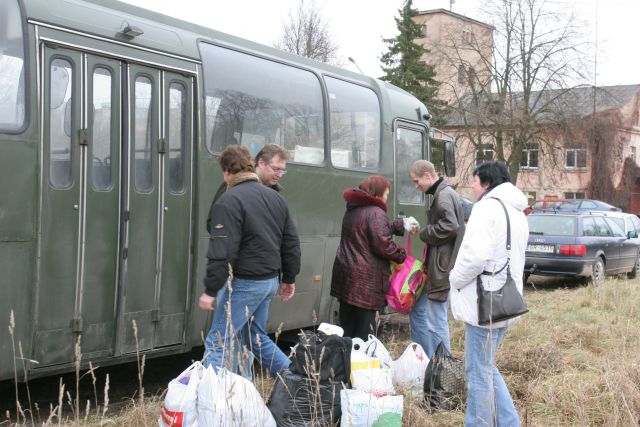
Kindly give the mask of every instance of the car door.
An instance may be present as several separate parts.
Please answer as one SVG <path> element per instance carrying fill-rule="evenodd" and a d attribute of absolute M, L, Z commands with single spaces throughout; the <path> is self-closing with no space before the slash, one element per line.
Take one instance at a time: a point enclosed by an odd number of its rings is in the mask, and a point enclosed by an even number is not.
<path fill-rule="evenodd" d="M 640 242 L 637 237 L 633 238 L 628 238 L 628 232 L 635 231 L 635 228 L 631 221 L 631 217 L 624 218 L 610 217 L 606 219 L 610 222 L 610 227 L 613 223 L 612 230 L 616 233 L 621 233 L 622 235 L 620 259 L 620 272 L 629 272 L 634 268 L 638 254 L 638 251 L 640 247 Z"/>
<path fill-rule="evenodd" d="M 596 227 L 596 231 L 601 246 L 605 254 L 606 261 L 605 264 L 605 270 L 608 275 L 618 271 L 620 267 L 620 250 L 622 243 L 622 239 L 619 237 L 615 237 L 613 232 L 606 222 L 604 217 L 593 217 Z"/>

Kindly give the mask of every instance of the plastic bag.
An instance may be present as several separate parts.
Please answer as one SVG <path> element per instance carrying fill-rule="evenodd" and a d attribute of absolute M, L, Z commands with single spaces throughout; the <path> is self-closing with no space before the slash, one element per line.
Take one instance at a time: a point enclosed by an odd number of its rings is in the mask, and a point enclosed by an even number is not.
<path fill-rule="evenodd" d="M 160 413 L 158 421 L 160 427 L 198 427 L 197 400 L 197 388 L 204 368 L 200 362 L 195 362 L 174 379 L 169 382 L 168 388 Z"/>
<path fill-rule="evenodd" d="M 290 367 L 291 372 L 301 375 L 314 378 L 320 381 L 341 381 L 348 382 L 350 377 L 350 356 L 352 348 L 352 339 L 348 337 L 341 337 L 337 335 L 327 335 L 321 332 L 316 333 L 305 331 L 299 334 L 299 340 L 292 352 L 292 363 Z"/>
<path fill-rule="evenodd" d="M 353 390 L 345 389 L 340 392 L 340 396 L 342 412 L 341 417 L 341 427 L 402 427 L 403 401 L 403 396 L 391 396 L 377 397 L 361 390 Z"/>
<path fill-rule="evenodd" d="M 202 378 L 197 388 L 198 398 L 198 424 L 203 427 L 213 426 L 238 427 L 260 427 L 264 426 L 276 427 L 276 423 L 259 393 L 250 381 L 225 369 L 219 370 L 217 374 L 210 365 L 204 370 Z"/>
<path fill-rule="evenodd" d="M 429 363 L 429 359 L 420 344 L 414 342 L 409 344 L 403 354 L 394 362 L 392 367 L 393 381 L 395 386 L 401 388 L 407 392 L 418 396 L 422 393 L 424 385 L 425 371 Z"/>
<path fill-rule="evenodd" d="M 367 355 L 380 359 L 381 363 L 384 367 L 390 368 L 393 362 L 393 361 L 389 352 L 384 345 L 375 335 L 369 334 L 368 336 L 368 340 L 365 344 L 365 351 Z"/>
<path fill-rule="evenodd" d="M 340 418 L 341 413 L 340 400 L 340 391 L 344 388 L 344 384 L 340 382 L 319 382 L 314 379 L 293 373 L 288 368 L 278 374 L 269 399 L 268 407 L 279 427 L 302 426 L 317 426 L 334 425 Z"/>
<path fill-rule="evenodd" d="M 403 220 L 404 229 L 408 232 L 410 232 L 413 225 L 417 226 L 418 228 L 420 227 L 419 223 L 414 217 L 410 216 L 408 217 L 404 217 Z"/>
<path fill-rule="evenodd" d="M 447 410 L 452 410 L 458 408 L 465 400 L 466 385 L 465 382 L 465 369 L 463 361 L 452 356 L 443 343 L 440 343 L 437 348 L 425 372 L 424 385 L 424 394 L 426 402 L 431 406 Z"/>
<path fill-rule="evenodd" d="M 383 368 L 385 369 L 367 369 L 352 371 L 352 385 L 353 389 L 357 389 L 374 395 L 377 397 L 381 397 L 389 395 L 395 395 L 396 392 L 393 386 L 392 374 L 391 369 Z"/>
<path fill-rule="evenodd" d="M 369 356 L 364 353 L 360 352 L 351 352 L 351 364 L 350 368 L 351 372 L 350 381 L 353 382 L 353 372 L 360 370 L 381 369 L 381 363 L 379 359 Z"/>

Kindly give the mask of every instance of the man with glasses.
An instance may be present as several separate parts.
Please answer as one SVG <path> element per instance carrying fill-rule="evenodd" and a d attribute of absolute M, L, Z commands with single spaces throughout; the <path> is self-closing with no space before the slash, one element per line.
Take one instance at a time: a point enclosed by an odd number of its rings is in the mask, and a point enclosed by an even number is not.
<path fill-rule="evenodd" d="M 280 179 L 286 174 L 286 162 L 289 158 L 288 152 L 282 147 L 276 144 L 267 144 L 255 155 L 256 172 L 262 184 L 263 184 L 279 192 L 283 189 L 282 188 L 279 183 Z"/>

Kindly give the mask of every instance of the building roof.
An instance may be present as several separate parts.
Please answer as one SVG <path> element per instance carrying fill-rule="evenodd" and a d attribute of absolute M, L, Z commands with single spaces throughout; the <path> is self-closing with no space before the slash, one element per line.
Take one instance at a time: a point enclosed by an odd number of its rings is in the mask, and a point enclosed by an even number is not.
<path fill-rule="evenodd" d="M 494 30 L 494 26 L 482 22 L 472 18 L 441 8 L 439 9 L 434 9 L 422 11 L 419 11 L 416 16 L 425 15 L 435 14 L 442 13 L 454 17 L 454 18 L 464 20 L 474 24 L 480 25 L 486 27 L 487 29 Z"/>
<path fill-rule="evenodd" d="M 555 118 L 561 115 L 565 118 L 582 118 L 590 115 L 624 107 L 629 102 L 640 92 L 640 84 L 632 85 L 604 86 L 600 87 L 588 86 L 577 87 L 568 89 L 558 89 L 543 91 L 532 91 L 529 101 L 529 109 L 536 112 L 539 122 L 553 122 Z M 496 94 L 483 94 L 476 107 L 481 117 L 490 115 L 491 108 L 496 108 L 495 104 Z M 457 109 L 452 111 L 446 118 L 447 123 L 446 127 L 464 126 L 464 121 L 460 111 Z M 520 108 L 524 105 L 523 93 L 518 91 L 512 95 L 514 111 Z M 473 96 L 469 95 L 459 101 L 462 106 L 461 110 L 472 111 Z M 492 121 L 486 120 L 488 125 Z M 470 119 L 472 113 L 467 115 Z"/>

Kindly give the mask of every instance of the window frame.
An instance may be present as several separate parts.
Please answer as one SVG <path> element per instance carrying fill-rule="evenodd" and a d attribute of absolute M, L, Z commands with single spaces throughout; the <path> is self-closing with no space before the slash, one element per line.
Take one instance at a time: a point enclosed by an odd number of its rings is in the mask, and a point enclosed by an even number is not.
<path fill-rule="evenodd" d="M 476 167 L 487 162 L 492 161 L 494 160 L 494 156 L 495 152 L 494 146 L 489 144 L 480 144 L 476 147 L 475 154 L 475 165 Z M 484 158 L 480 160 L 481 162 L 479 163 L 478 153 L 482 152 L 484 157 L 489 150 L 491 153 L 491 158 L 489 159 Z"/>
<path fill-rule="evenodd" d="M 572 170 L 583 170 L 587 168 L 588 164 L 588 157 L 587 148 L 570 147 L 572 148 L 565 148 L 565 169 Z M 584 166 L 578 165 L 578 152 L 584 152 Z M 573 153 L 573 157 L 574 165 L 572 166 L 568 166 L 569 156 L 570 153 Z"/>
<path fill-rule="evenodd" d="M 530 144 L 525 144 L 525 148 L 523 148 L 522 157 L 520 164 L 520 170 L 537 170 L 539 167 L 539 159 L 540 149 L 538 143 L 528 143 Z M 535 165 L 531 165 L 531 154 L 535 151 Z M 526 152 L 527 165 L 523 165 L 523 161 L 525 157 Z"/>

